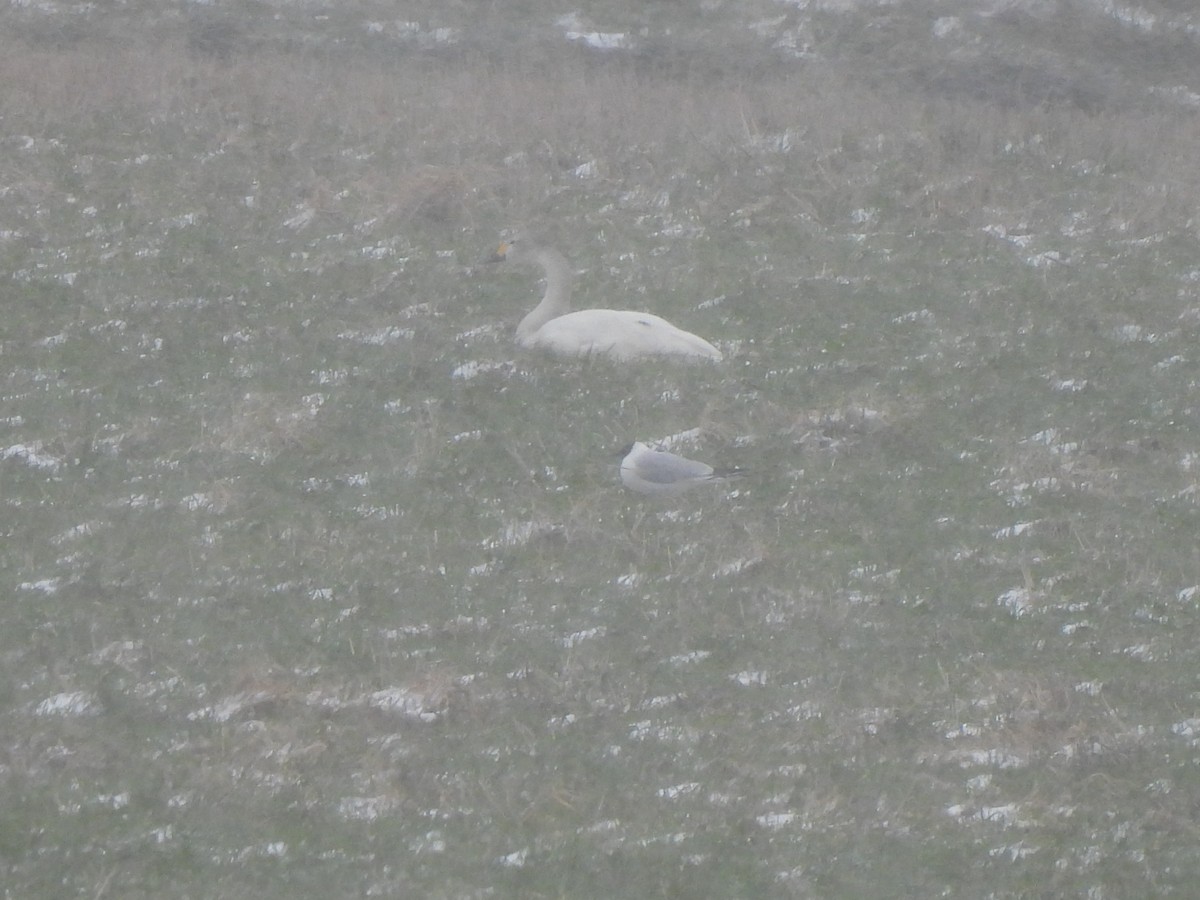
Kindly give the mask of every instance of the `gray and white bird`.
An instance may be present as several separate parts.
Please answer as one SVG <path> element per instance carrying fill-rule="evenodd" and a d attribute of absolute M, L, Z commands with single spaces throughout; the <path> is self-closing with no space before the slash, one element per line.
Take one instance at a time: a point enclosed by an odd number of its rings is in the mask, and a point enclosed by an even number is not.
<path fill-rule="evenodd" d="M 675 496 L 700 485 L 712 483 L 744 474 L 744 470 L 739 468 L 718 469 L 705 463 L 680 456 L 670 452 L 653 448 L 641 442 L 635 442 L 623 451 L 620 472 L 623 486 L 641 494 L 659 496 Z"/>

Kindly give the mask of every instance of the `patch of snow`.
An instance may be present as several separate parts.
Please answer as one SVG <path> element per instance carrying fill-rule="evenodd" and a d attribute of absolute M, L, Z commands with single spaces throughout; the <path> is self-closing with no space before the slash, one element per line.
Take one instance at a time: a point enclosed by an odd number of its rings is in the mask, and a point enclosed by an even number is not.
<path fill-rule="evenodd" d="M 1010 232 L 1004 225 L 998 224 L 984 226 L 981 231 L 992 237 L 1009 242 L 1022 249 L 1028 246 L 1033 241 L 1033 235 L 1027 232 Z"/>
<path fill-rule="evenodd" d="M 792 812 L 776 812 L 761 815 L 756 817 L 755 821 L 759 826 L 773 830 L 777 830 L 793 823 L 798 817 L 796 813 Z"/>
<path fill-rule="evenodd" d="M 1039 848 L 1027 846 L 1019 842 L 1017 844 L 1001 847 L 993 848 L 988 851 L 989 856 L 993 858 L 1002 857 L 1006 857 L 1011 861 L 1016 861 L 1036 854 L 1039 850 Z"/>
<path fill-rule="evenodd" d="M 496 371 L 502 371 L 510 368 L 512 363 L 498 362 L 487 363 L 475 361 L 469 361 L 454 368 L 451 373 L 451 378 L 458 380 L 470 380 L 481 375 Z"/>
<path fill-rule="evenodd" d="M 151 498 L 145 494 L 130 495 L 127 499 L 121 501 L 117 501 L 118 504 L 126 506 L 131 509 L 148 510 L 158 510 L 164 507 L 163 501 Z"/>
<path fill-rule="evenodd" d="M 95 799 L 95 804 L 106 808 L 116 810 L 124 809 L 130 804 L 130 794 L 127 792 L 121 792 L 116 794 L 104 794 L 98 795 Z"/>
<path fill-rule="evenodd" d="M 1114 331 L 1114 336 L 1119 342 L 1126 343 L 1136 342 L 1142 339 L 1143 330 L 1142 327 L 1134 324 L 1127 324 L 1119 328 Z"/>
<path fill-rule="evenodd" d="M 935 318 L 932 312 L 927 309 L 922 309 L 903 314 L 892 319 L 892 324 L 907 324 L 911 323 L 928 324 L 932 324 Z"/>
<path fill-rule="evenodd" d="M 1164 371 L 1177 365 L 1187 362 L 1187 358 L 1180 355 L 1174 355 L 1158 362 L 1152 367 L 1156 371 Z"/>
<path fill-rule="evenodd" d="M 594 49 L 608 50 L 630 49 L 633 45 L 628 35 L 621 33 L 566 31 L 565 36 L 568 41 L 581 43 Z"/>
<path fill-rule="evenodd" d="M 1033 610 L 1033 597 L 1030 591 L 1024 588 L 1014 588 L 1005 592 L 997 598 L 996 603 L 1006 608 L 1010 614 L 1017 618 L 1023 617 Z"/>
<path fill-rule="evenodd" d="M 163 223 L 166 228 L 187 228 L 195 225 L 198 217 L 195 212 L 189 212 L 170 218 Z"/>
<path fill-rule="evenodd" d="M 35 708 L 34 714 L 38 716 L 87 716 L 98 715 L 102 710 L 96 696 L 90 692 L 82 691 L 58 693 L 41 701 Z"/>
<path fill-rule="evenodd" d="M 395 255 L 395 248 L 384 243 L 360 248 L 360 255 L 367 259 L 374 260 L 382 260 Z"/>
<path fill-rule="evenodd" d="M 649 442 L 653 445 L 665 450 L 669 450 L 673 451 L 682 445 L 693 446 L 698 442 L 701 432 L 700 428 L 694 428 L 663 437 L 657 441 Z"/>
<path fill-rule="evenodd" d="M 550 718 L 547 722 L 547 727 L 553 730 L 562 730 L 576 723 L 577 721 L 577 715 L 570 713 L 563 716 L 558 716 Z"/>
<path fill-rule="evenodd" d="M 14 444 L 0 451 L 0 460 L 14 459 L 36 469 L 55 471 L 61 467 L 63 461 L 59 458 L 43 452 L 40 441 L 32 444 Z"/>
<path fill-rule="evenodd" d="M 522 868 L 526 863 L 529 853 L 528 847 L 505 855 L 498 858 L 497 862 L 501 865 L 508 868 Z"/>
<path fill-rule="evenodd" d="M 393 798 L 385 797 L 344 797 L 337 803 L 337 814 L 345 820 L 374 821 L 395 809 L 397 804 Z"/>
<path fill-rule="evenodd" d="M 669 743 L 677 743 L 694 744 L 700 737 L 698 730 L 690 727 L 674 725 L 658 725 L 649 720 L 644 720 L 631 724 L 629 732 L 629 740 L 643 741 L 654 739 Z"/>
<path fill-rule="evenodd" d="M 1121 24 L 1133 27 L 1143 31 L 1153 31 L 1159 23 L 1159 18 L 1143 8 L 1127 6 L 1106 0 L 1101 0 L 1099 6 L 1102 12 Z"/>
<path fill-rule="evenodd" d="M 701 785 L 699 782 L 689 782 L 658 789 L 656 793 L 657 796 L 664 799 L 674 800 L 687 795 L 695 793 L 700 789 Z"/>
<path fill-rule="evenodd" d="M 1034 268 L 1041 268 L 1048 267 L 1055 264 L 1060 264 L 1065 262 L 1063 255 L 1058 251 L 1051 250 L 1038 253 L 1026 258 L 1026 264 Z"/>
<path fill-rule="evenodd" d="M 991 786 L 993 779 L 991 773 L 983 773 L 967 780 L 966 782 L 968 789 L 974 792 L 979 792 L 985 790 Z"/>
<path fill-rule="evenodd" d="M 350 373 L 346 370 L 314 370 L 312 374 L 318 385 L 334 385 L 341 384 L 347 381 Z"/>
<path fill-rule="evenodd" d="M 428 302 L 413 304 L 399 311 L 399 316 L 403 318 L 412 318 L 420 316 L 432 316 L 436 315 L 432 304 Z"/>
<path fill-rule="evenodd" d="M 340 339 L 367 345 L 380 346 L 397 343 L 401 341 L 412 340 L 416 334 L 415 330 L 396 326 L 388 326 L 377 329 L 367 330 L 343 331 L 336 336 Z"/>
<path fill-rule="evenodd" d="M 988 766 L 999 769 L 1017 769 L 1027 766 L 1028 762 L 1024 756 L 1019 756 L 997 748 L 991 748 L 987 750 L 974 750 L 966 752 L 961 758 L 960 762 L 961 766 Z"/>
<path fill-rule="evenodd" d="M 995 539 L 1001 539 L 1018 536 L 1032 528 L 1034 524 L 1033 522 L 1022 522 L 999 529 L 992 534 Z"/>
<path fill-rule="evenodd" d="M 743 671 L 730 676 L 730 679 L 738 683 L 743 686 L 762 685 L 767 685 L 767 676 L 765 672 L 759 671 Z"/>
<path fill-rule="evenodd" d="M 444 26 L 435 28 L 423 35 L 419 36 L 418 43 L 424 46 L 438 46 L 451 45 L 457 43 L 459 39 L 459 29 Z"/>
<path fill-rule="evenodd" d="M 759 134 L 753 135 L 748 142 L 751 149 L 766 153 L 781 154 L 787 154 L 793 149 L 797 141 L 796 133 L 789 129 L 779 133 Z"/>
<path fill-rule="evenodd" d="M 404 718 L 427 723 L 436 721 L 442 714 L 442 704 L 438 701 L 436 710 L 429 707 L 430 700 L 439 701 L 443 699 L 428 692 L 421 692 L 402 687 L 394 687 L 371 693 L 367 699 L 368 705 L 384 712 L 398 714 Z"/>
<path fill-rule="evenodd" d="M 1151 86 L 1147 91 L 1153 95 L 1162 96 L 1181 104 L 1192 109 L 1200 108 L 1200 93 L 1195 92 L 1186 85 L 1181 84 L 1170 87 Z"/>
<path fill-rule="evenodd" d="M 788 715 L 798 721 L 822 718 L 823 714 L 821 707 L 816 701 L 807 700 L 796 706 L 790 707 L 786 710 Z"/>
<path fill-rule="evenodd" d="M 447 843 L 442 832 L 434 830 L 428 833 L 421 838 L 413 840 L 409 844 L 409 851 L 415 854 L 422 853 L 444 853 L 447 848 Z"/>
<path fill-rule="evenodd" d="M 701 661 L 711 656 L 711 651 L 698 650 L 682 654 L 678 654 L 668 658 L 667 663 L 674 665 L 679 665 Z"/>
<path fill-rule="evenodd" d="M 1037 432 L 1028 438 L 1023 442 L 1039 443 L 1049 447 L 1058 442 L 1058 430 L 1054 428 L 1050 428 Z"/>
<path fill-rule="evenodd" d="M 786 13 L 777 17 L 750 22 L 747 27 L 759 37 L 765 39 L 772 37 L 777 33 L 780 27 L 786 23 L 789 17 Z"/>
<path fill-rule="evenodd" d="M 660 695 L 647 698 L 635 706 L 639 710 L 659 709 L 667 707 L 677 703 L 683 698 L 683 695 L 677 693 L 668 695 Z"/>
<path fill-rule="evenodd" d="M 1194 741 L 1200 737 L 1200 718 L 1190 718 L 1171 725 L 1170 729 L 1172 734 Z"/>
<path fill-rule="evenodd" d="M 932 33 L 935 38 L 945 38 L 953 34 L 961 32 L 963 28 L 961 19 L 956 16 L 946 16 L 935 19 L 932 28 Z"/>
<path fill-rule="evenodd" d="M 282 858 L 287 855 L 288 847 L 287 843 L 282 841 L 275 841 L 245 848 L 236 855 L 237 862 L 244 862 L 249 859 L 256 858 Z"/>
<path fill-rule="evenodd" d="M 57 592 L 61 583 L 61 579 L 57 577 L 53 577 L 30 582 L 23 582 L 17 585 L 17 590 L 34 591 L 49 595 Z"/>
<path fill-rule="evenodd" d="M 576 646 L 584 641 L 602 637 L 608 632 L 604 626 L 600 626 L 573 633 L 563 638 L 561 641 L 562 646 L 569 649 Z"/>
<path fill-rule="evenodd" d="M 1049 428 L 1038 432 L 1021 441 L 1021 443 L 1037 443 L 1046 446 L 1051 446 L 1058 440 L 1058 431 L 1054 428 Z"/>
<path fill-rule="evenodd" d="M 713 574 L 713 579 L 731 576 L 758 565 L 764 561 L 762 557 L 757 556 L 748 558 L 736 560 L 721 565 Z"/>

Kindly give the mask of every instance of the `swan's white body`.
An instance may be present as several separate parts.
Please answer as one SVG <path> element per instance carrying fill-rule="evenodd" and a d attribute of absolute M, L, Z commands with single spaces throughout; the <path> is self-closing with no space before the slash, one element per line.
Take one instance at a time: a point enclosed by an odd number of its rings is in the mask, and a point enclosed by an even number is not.
<path fill-rule="evenodd" d="M 737 468 L 718 470 L 705 463 L 653 448 L 641 442 L 635 442 L 626 451 L 620 465 L 621 482 L 629 489 L 642 494 L 662 496 L 675 496 L 697 486 L 744 474 Z"/>
<path fill-rule="evenodd" d="M 543 269 L 546 281 L 546 291 L 540 303 L 521 320 L 516 331 L 516 341 L 523 347 L 543 348 L 562 356 L 587 356 L 598 354 L 620 361 L 649 357 L 721 360 L 723 355 L 711 343 L 652 314 L 624 310 L 592 309 L 569 312 L 572 274 L 567 261 L 556 251 L 547 247 L 530 246 L 515 240 L 501 244 L 491 259 L 535 263 Z"/>

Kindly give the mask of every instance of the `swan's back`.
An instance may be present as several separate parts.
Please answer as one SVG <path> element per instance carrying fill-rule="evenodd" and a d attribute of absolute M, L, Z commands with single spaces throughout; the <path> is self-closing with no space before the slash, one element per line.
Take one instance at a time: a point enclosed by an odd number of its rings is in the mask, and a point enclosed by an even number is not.
<path fill-rule="evenodd" d="M 723 357 L 719 350 L 703 338 L 679 328 L 654 314 L 608 309 L 587 309 L 566 314 L 549 320 L 523 342 L 527 346 L 544 348 L 562 356 L 604 355 L 619 361 L 650 357 L 665 357 L 719 360 Z"/>

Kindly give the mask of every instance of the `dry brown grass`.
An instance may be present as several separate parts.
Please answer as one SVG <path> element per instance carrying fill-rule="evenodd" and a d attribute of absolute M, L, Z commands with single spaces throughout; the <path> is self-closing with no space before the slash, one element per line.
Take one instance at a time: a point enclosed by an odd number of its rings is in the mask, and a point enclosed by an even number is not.
<path fill-rule="evenodd" d="M 699 85 L 687 78 L 652 78 L 620 59 L 558 66 L 551 75 L 536 59 L 524 64 L 480 60 L 334 59 L 265 50 L 226 58 L 188 51 L 186 37 L 115 46 L 78 42 L 50 49 L 0 37 L 0 110 L 12 131 L 52 137 L 60 129 L 118 128 L 134 134 L 173 126 L 203 133 L 214 146 L 241 150 L 285 165 L 298 195 L 407 220 L 415 216 L 471 228 L 481 222 L 480 210 L 504 210 L 503 218 L 535 218 L 554 202 L 554 186 L 582 164 L 593 166 L 587 190 L 595 193 L 638 184 L 680 192 L 696 187 L 670 181 L 677 172 L 705 173 L 706 204 L 744 205 L 746 196 L 730 185 L 773 168 L 762 148 L 779 139 L 792 143 L 791 157 L 807 158 L 812 183 L 775 182 L 773 215 L 830 219 L 829 194 L 862 193 L 862 205 L 872 205 L 881 154 L 903 164 L 904 179 L 886 185 L 894 200 L 930 221 L 952 224 L 989 206 L 1038 208 L 1040 178 L 1028 178 L 1030 165 L 1052 168 L 1082 159 L 1111 174 L 1116 185 L 1107 218 L 1120 224 L 1184 218 L 1200 179 L 1200 121 L 1155 110 L 1092 115 L 1049 107 L 1019 108 L 869 89 L 829 70 L 783 69 L 760 80 Z M 343 177 L 344 163 L 327 155 L 331 142 L 350 156 L 370 160 L 370 172 Z M 1136 170 L 1141 187 L 1124 191 L 1119 183 Z"/>

